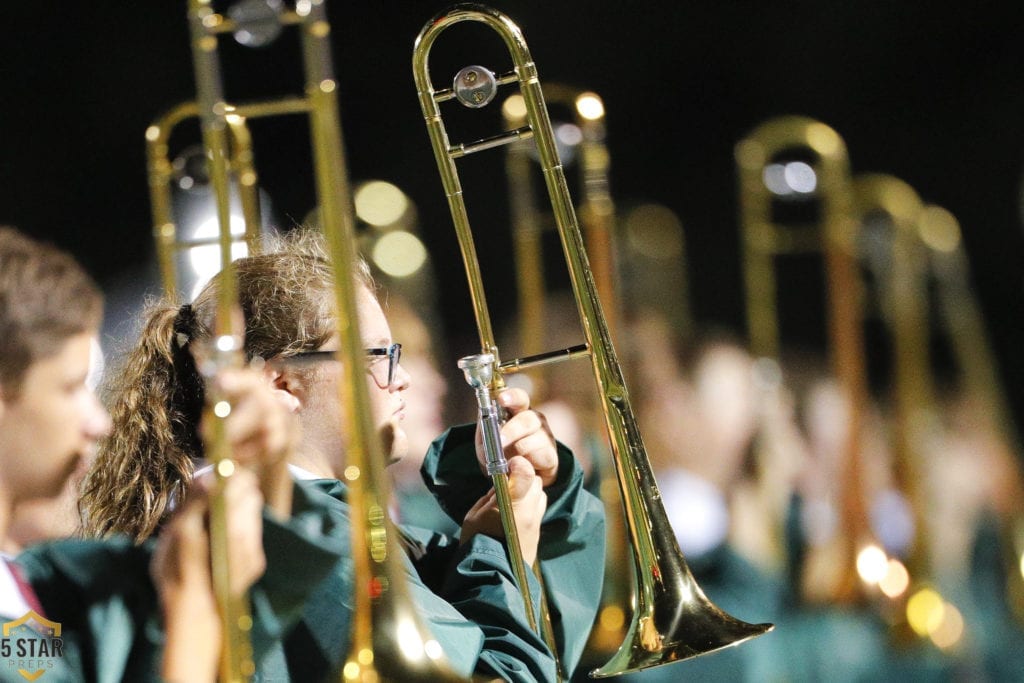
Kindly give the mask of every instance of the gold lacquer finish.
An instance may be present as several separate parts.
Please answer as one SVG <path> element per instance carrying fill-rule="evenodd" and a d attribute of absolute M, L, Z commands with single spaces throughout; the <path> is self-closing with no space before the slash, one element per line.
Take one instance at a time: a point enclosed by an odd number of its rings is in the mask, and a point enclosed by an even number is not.
<path fill-rule="evenodd" d="M 390 491 L 380 437 L 373 422 L 364 378 L 358 373 L 348 373 L 350 381 L 340 383 L 347 431 L 349 437 L 347 479 L 350 495 L 355 592 L 350 652 L 339 676 L 346 681 L 457 681 L 437 643 L 426 633 L 408 596 L 398 536 L 388 516 Z M 355 262 L 354 215 L 346 170 L 329 41 L 330 29 L 323 0 L 305 0 L 279 16 L 281 24 L 299 27 L 305 83 L 304 97 L 235 106 L 235 111 L 248 116 L 305 112 L 309 117 L 315 176 L 322 226 L 335 272 L 338 335 L 341 341 L 340 360 L 349 368 L 361 367 L 365 361 L 358 326 L 355 283 L 349 265 Z M 230 108 L 223 100 L 219 66 L 215 50 L 217 35 L 234 30 L 232 23 L 212 11 L 210 0 L 189 0 L 198 91 L 197 100 L 219 205 L 222 236 L 227 222 L 225 118 Z M 223 680 L 244 680 L 251 671 L 237 656 L 239 638 L 234 633 L 227 642 Z"/>
<path fill-rule="evenodd" d="M 586 342 L 609 433 L 635 566 L 634 606 L 626 640 L 605 666 L 591 673 L 593 677 L 606 677 L 678 661 L 736 644 L 770 630 L 770 624 L 751 625 L 726 614 L 705 597 L 686 564 L 664 510 L 657 487 L 629 401 L 628 394 L 608 330 L 557 151 L 536 68 L 519 28 L 505 15 L 484 5 L 457 5 L 433 18 L 420 32 L 414 48 L 413 69 L 421 105 L 461 247 L 474 306 L 482 351 L 497 355 L 469 221 L 455 162 L 460 156 L 532 136 L 536 144 L 586 338 Z M 516 82 L 526 105 L 527 126 L 469 144 L 450 144 L 438 104 L 456 96 L 450 89 L 435 90 L 429 74 L 428 59 L 432 45 L 444 30 L 462 21 L 482 22 L 500 34 L 514 61 L 514 73 L 495 78 L 498 84 Z M 584 352 L 575 348 L 543 355 L 545 362 L 554 357 L 574 357 Z M 501 372 L 530 366 L 529 358 L 498 365 Z"/>
<path fill-rule="evenodd" d="M 609 189 L 610 154 L 605 143 L 605 107 L 599 94 L 565 85 L 548 83 L 544 87 L 545 102 L 558 104 L 572 112 L 572 119 L 582 135 L 577 144 L 577 164 L 582 192 L 579 214 L 589 262 L 598 295 L 606 312 L 609 331 L 614 336 L 617 331 L 621 303 L 615 225 L 615 207 Z M 526 355 L 543 353 L 547 316 L 542 230 L 549 225 L 550 217 L 539 207 L 532 176 L 531 141 L 522 140 L 507 146 L 505 163 L 509 189 L 519 306 L 519 340 Z M 599 493 L 608 517 L 606 567 L 601 606 L 586 649 L 598 655 L 608 655 L 614 652 L 625 637 L 626 622 L 623 607 L 629 596 L 628 573 L 620 571 L 627 562 L 620 498 L 617 488 L 611 480 L 609 468 L 604 469 Z M 515 129 L 528 125 L 524 98 L 515 92 L 503 101 L 502 114 L 507 127 Z M 540 376 L 540 394 L 542 398 L 547 385 L 546 377 Z M 590 423 L 590 415 L 585 415 L 583 423 Z"/>
<path fill-rule="evenodd" d="M 930 361 L 929 284 L 933 264 L 925 232 L 930 229 L 947 230 L 947 238 L 958 232 L 955 222 L 937 225 L 945 216 L 936 217 L 934 210 L 928 211 L 912 188 L 900 179 L 881 174 L 870 174 L 854 179 L 857 212 L 863 225 L 875 214 L 883 214 L 891 225 L 889 273 L 879 273 L 882 289 L 884 318 L 892 332 L 894 356 L 894 467 L 900 489 L 909 500 L 917 533 L 906 561 L 910 582 L 905 594 L 895 597 L 890 621 L 897 644 L 911 644 L 926 636 L 943 649 L 952 649 L 963 641 L 962 628 L 942 629 L 952 613 L 959 615 L 959 610 L 942 596 L 936 586 L 928 521 L 930 495 L 926 486 L 929 456 L 928 445 L 936 443 L 935 435 L 941 430 Z M 932 630 L 922 629 L 913 612 L 913 605 L 922 603 L 922 595 L 942 606 L 935 611 L 939 625 Z M 956 310 L 949 310 L 949 297 L 965 283 L 936 280 L 940 303 L 945 312 L 960 316 Z M 982 340 L 958 338 L 954 330 L 954 345 L 972 345 Z M 983 360 L 969 360 L 972 371 L 982 371 Z M 972 389 L 981 389 L 979 378 L 967 380 Z M 1010 575 L 1020 577 L 1019 567 L 1014 567 Z M 940 244 L 949 245 L 952 240 L 939 240 Z M 968 351 L 963 348 L 956 351 L 958 356 Z"/>
<path fill-rule="evenodd" d="M 220 242 L 220 236 L 213 239 L 179 239 L 172 209 L 172 194 L 171 185 L 174 174 L 169 142 L 171 135 L 178 125 L 187 120 L 197 118 L 200 110 L 195 102 L 187 102 L 175 106 L 153 122 L 146 131 L 148 173 L 153 229 L 162 281 L 165 291 L 172 296 L 178 291 L 178 282 L 174 259 L 179 252 Z M 224 121 L 228 132 L 229 151 L 225 152 L 227 171 L 239 188 L 240 202 L 245 229 L 241 239 L 247 244 L 249 254 L 257 254 L 259 247 L 261 218 L 258 194 L 258 182 L 253 160 L 251 135 L 244 116 L 230 107 Z M 241 240 L 231 235 L 232 242 Z"/>
<path fill-rule="evenodd" d="M 892 620 L 897 641 L 913 634 L 906 621 L 905 610 L 907 599 L 924 586 L 931 575 L 927 531 L 927 493 L 923 486 L 926 474 L 924 447 L 931 442 L 928 432 L 935 429 L 934 392 L 931 382 L 926 254 L 916 234 L 923 206 L 916 192 L 906 183 L 894 177 L 882 174 L 865 174 L 853 180 L 854 205 L 862 230 L 879 215 L 892 228 L 884 239 L 889 267 L 886 272 L 878 273 L 879 302 L 886 325 L 892 336 L 893 362 L 893 468 L 898 487 L 907 498 L 914 518 L 914 527 L 918 530 L 906 562 L 910 583 L 908 591 L 895 601 L 898 607 Z"/>
<path fill-rule="evenodd" d="M 851 183 L 846 146 L 840 136 L 826 124 L 801 116 L 785 116 L 762 123 L 735 147 L 739 175 L 749 338 L 752 351 L 757 355 L 779 359 L 780 346 L 774 257 L 787 253 L 823 253 L 828 291 L 829 342 L 833 372 L 845 394 L 849 408 L 846 439 L 841 456 L 842 496 L 840 503 L 840 530 L 843 540 L 843 572 L 829 600 L 842 605 L 863 601 L 863 588 L 856 571 L 856 556 L 861 547 L 872 540 L 862 493 L 861 436 L 868 393 L 861 311 L 862 288 L 855 249 L 856 228 L 851 205 Z M 820 221 L 814 224 L 784 227 L 775 222 L 772 211 L 773 198 L 763 179 L 764 170 L 779 154 L 801 150 L 812 154 L 817 181 L 815 196 L 820 204 Z"/>
<path fill-rule="evenodd" d="M 189 14 L 197 88 L 197 100 L 203 140 L 209 166 L 209 175 L 215 198 L 219 230 L 222 282 L 218 303 L 213 358 L 217 361 L 211 371 L 223 366 L 240 364 L 242 345 L 231 253 L 228 162 L 229 141 L 225 109 L 221 92 L 215 54 L 208 50 L 202 23 L 211 10 L 201 2 L 191 2 Z M 219 680 L 231 682 L 248 681 L 255 672 L 249 631 L 252 623 L 248 596 L 232 596 L 230 589 L 230 573 L 225 501 L 221 494 L 211 497 L 210 516 L 211 568 L 214 589 L 224 629 Z M 212 420 L 213 427 L 211 441 L 213 446 L 208 455 L 220 484 L 236 470 L 224 434 L 223 418 Z M 217 397 L 210 394 L 207 399 L 208 406 L 216 405 Z M 166 281 L 168 269 L 164 265 L 164 276 Z"/>
<path fill-rule="evenodd" d="M 1015 457 L 1022 452 L 1021 440 L 1007 405 L 1004 388 L 1000 382 L 985 322 L 972 287 L 969 262 L 964 248 L 960 225 L 955 216 L 944 208 L 926 204 L 917 223 L 917 235 L 927 252 L 928 266 L 935 288 L 940 319 L 951 340 L 955 361 L 963 376 L 964 391 L 981 405 L 981 412 L 991 420 L 998 436 Z M 1002 511 L 1002 539 L 1006 571 L 1006 602 L 1018 620 L 1024 623 L 1024 502 L 1018 494 L 1015 509 Z M 1017 489 L 1021 487 L 1018 474 Z"/>
<path fill-rule="evenodd" d="M 908 498 L 915 517 L 915 528 L 924 531 L 926 519 L 926 503 L 921 485 L 925 475 L 923 446 L 928 443 L 927 430 L 934 422 L 934 389 L 931 384 L 926 253 L 917 237 L 917 227 L 923 206 L 916 192 L 906 183 L 894 177 L 881 174 L 858 175 L 853 182 L 855 212 L 863 225 L 874 214 L 883 214 L 892 227 L 888 242 L 891 266 L 889 272 L 880 274 L 881 307 L 893 340 L 893 396 L 894 418 L 893 461 L 898 484 Z M 925 544 L 927 534 L 918 533 L 908 565 L 911 576 L 916 580 L 930 573 L 926 571 L 928 553 Z"/>

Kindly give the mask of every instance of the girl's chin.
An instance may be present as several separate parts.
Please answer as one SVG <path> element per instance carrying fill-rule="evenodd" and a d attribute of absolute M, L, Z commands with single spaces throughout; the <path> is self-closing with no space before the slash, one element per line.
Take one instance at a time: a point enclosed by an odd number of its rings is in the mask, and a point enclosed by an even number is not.
<path fill-rule="evenodd" d="M 388 456 L 388 462 L 391 463 L 397 462 L 408 455 L 409 447 L 408 438 L 406 432 L 401 428 L 396 426 L 395 433 Z"/>
<path fill-rule="evenodd" d="M 408 437 L 405 431 L 399 424 L 400 419 L 396 416 L 381 426 L 382 443 L 385 457 L 386 464 L 392 464 L 404 458 L 408 453 Z"/>

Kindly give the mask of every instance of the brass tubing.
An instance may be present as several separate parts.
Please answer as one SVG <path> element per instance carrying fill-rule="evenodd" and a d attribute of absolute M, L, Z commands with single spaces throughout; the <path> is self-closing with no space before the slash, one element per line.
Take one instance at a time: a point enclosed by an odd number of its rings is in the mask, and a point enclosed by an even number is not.
<path fill-rule="evenodd" d="M 577 166 L 582 196 L 579 208 L 582 229 L 598 296 L 604 307 L 610 332 L 614 335 L 618 326 L 620 303 L 614 204 L 609 189 L 610 156 L 605 143 L 605 112 L 603 100 L 595 93 L 560 84 L 547 83 L 544 87 L 546 102 L 558 104 L 572 111 L 572 119 L 582 134 L 577 146 Z M 518 319 L 520 347 L 529 357 L 502 363 L 501 371 L 507 374 L 587 354 L 590 348 L 584 344 L 561 351 L 542 353 L 547 325 L 547 296 L 542 231 L 548 227 L 548 217 L 539 209 L 531 171 L 533 167 L 529 144 L 508 145 L 505 161 L 511 211 L 519 314 Z M 607 548 L 601 606 L 586 648 L 594 656 L 605 656 L 615 651 L 625 637 L 626 622 L 622 605 L 629 591 L 629 581 L 620 570 L 627 560 L 620 496 L 608 472 L 601 473 L 600 495 L 607 517 Z M 526 107 L 521 95 L 511 94 L 501 105 L 506 127 L 521 128 L 526 122 Z M 542 373 L 535 373 L 535 394 L 545 398 L 550 379 Z M 589 428 L 592 420 L 600 420 L 595 406 L 594 415 L 587 414 L 583 418 Z M 600 454 L 593 453 L 594 468 L 601 472 Z"/>
<path fill-rule="evenodd" d="M 946 209 L 932 205 L 925 205 L 918 223 L 917 236 L 928 253 L 928 268 L 935 286 L 940 319 L 950 338 L 956 363 L 963 376 L 964 390 L 983 405 L 983 413 L 991 419 L 998 434 L 1018 461 L 1023 451 L 1019 432 L 1006 401 L 1005 388 L 1000 380 L 985 322 L 972 286 L 969 261 L 963 243 L 961 227 L 955 216 Z M 1008 607 L 1018 621 L 1024 624 L 1024 503 L 1018 494 L 1015 509 L 1001 511 L 1001 540 L 1004 546 L 1006 581 L 1005 592 Z M 1014 469 L 1018 481 L 1012 485 L 1020 492 L 1022 484 L 1019 469 Z"/>
<path fill-rule="evenodd" d="M 928 443 L 927 430 L 934 416 L 934 388 L 931 382 L 926 255 L 917 237 L 917 229 L 923 205 L 914 189 L 898 178 L 882 174 L 862 174 L 853 179 L 855 211 L 862 223 L 874 212 L 882 212 L 891 223 L 893 228 L 889 247 L 891 270 L 881 276 L 881 303 L 893 344 L 893 400 L 895 424 L 893 439 L 893 466 L 899 488 L 908 498 L 917 532 L 907 563 L 910 574 L 915 582 L 930 575 L 925 524 L 927 520 L 925 493 L 923 487 L 925 472 L 923 446 Z"/>
<path fill-rule="evenodd" d="M 828 342 L 832 370 L 850 406 L 846 438 L 840 458 L 841 498 L 838 505 L 843 547 L 842 574 L 829 601 L 839 604 L 858 603 L 865 598 L 856 568 L 856 555 L 860 547 L 872 539 L 862 492 L 861 443 L 865 409 L 869 400 L 861 313 L 862 289 L 856 254 L 856 227 L 852 213 L 851 182 L 846 146 L 841 137 L 828 125 L 803 116 L 783 116 L 762 123 L 736 145 L 735 154 L 739 172 L 749 343 L 754 355 L 778 359 L 781 351 L 774 258 L 795 246 L 800 251 L 821 251 L 824 258 L 828 297 Z M 813 153 L 817 181 L 816 196 L 821 204 L 821 219 L 816 231 L 804 231 L 793 241 L 772 219 L 772 197 L 763 179 L 764 168 L 781 152 L 803 150 Z"/>
<path fill-rule="evenodd" d="M 241 359 L 240 333 L 236 328 L 236 285 L 232 267 L 227 155 L 228 145 L 226 108 L 220 84 L 219 65 L 216 58 L 216 41 L 208 35 L 204 25 L 212 10 L 205 0 L 190 0 L 189 11 L 193 60 L 197 86 L 197 100 L 204 146 L 208 158 L 210 178 L 216 200 L 219 229 L 222 278 L 214 332 L 218 365 L 238 365 Z M 235 464 L 225 438 L 223 419 L 208 409 L 206 417 L 212 419 L 211 448 L 208 457 L 214 465 L 218 486 L 210 500 L 210 532 L 212 581 L 224 629 L 220 667 L 220 680 L 232 683 L 250 680 L 255 671 L 250 634 L 252 624 L 248 596 L 233 597 L 230 590 L 230 571 L 225 500 L 220 491 L 224 482 L 235 470 Z M 206 404 L 211 407 L 218 398 L 210 395 Z M 222 340 L 230 340 L 230 344 L 222 344 Z"/>
<path fill-rule="evenodd" d="M 217 237 L 184 239 L 179 238 L 172 206 L 172 183 L 174 175 L 169 142 L 171 134 L 182 122 L 199 116 L 199 106 L 194 102 L 186 102 L 178 105 L 156 119 L 146 130 L 147 163 L 153 231 L 162 283 L 167 294 L 174 297 L 178 291 L 178 278 L 174 261 L 177 253 L 201 246 L 220 244 L 222 239 L 218 229 Z M 224 121 L 230 136 L 227 167 L 238 183 L 240 200 L 245 228 L 243 238 L 251 255 L 259 251 L 261 217 L 258 190 L 258 181 L 253 159 L 251 136 L 244 116 L 240 115 L 237 109 L 228 105 Z"/>
<path fill-rule="evenodd" d="M 366 384 L 359 372 L 349 372 L 349 381 L 340 383 L 348 443 L 346 477 L 351 493 L 353 541 L 352 545 L 356 584 L 350 652 L 340 674 L 343 681 L 449 681 L 458 680 L 426 631 L 407 592 L 397 533 L 389 517 L 390 485 L 386 474 L 382 445 L 373 421 Z M 322 224 L 335 273 L 336 320 L 342 348 L 338 356 L 346 368 L 360 368 L 364 362 L 362 337 L 359 333 L 355 282 L 349 269 L 356 260 L 354 209 L 344 154 L 334 75 L 330 55 L 330 30 L 323 1 L 313 0 L 300 26 L 306 93 L 310 106 L 311 141 Z"/>
<path fill-rule="evenodd" d="M 339 385 L 348 444 L 345 478 L 350 494 L 355 595 L 350 650 L 339 675 L 343 681 L 458 681 L 437 642 L 425 631 L 415 605 L 409 600 L 398 534 L 388 516 L 390 492 L 381 440 L 373 419 L 364 375 L 350 369 L 364 367 L 364 345 L 359 331 L 355 281 L 350 266 L 356 262 L 354 215 L 346 168 L 330 49 L 330 29 L 323 0 L 306 0 L 292 13 L 286 13 L 284 23 L 299 25 L 305 82 L 304 97 L 237 106 L 233 111 L 252 116 L 306 113 L 309 118 L 316 188 L 325 240 L 334 272 L 337 333 L 341 341 L 339 359 L 350 371 Z M 224 129 L 231 110 L 221 97 L 220 68 L 216 55 L 217 37 L 226 21 L 212 11 L 209 0 L 190 0 L 200 110 L 222 227 L 228 220 Z M 223 287 L 231 291 L 234 281 L 228 273 Z M 225 659 L 230 663 L 234 659 L 229 652 Z"/>
<path fill-rule="evenodd" d="M 586 344 L 581 344 L 555 351 L 545 352 L 532 356 L 524 357 L 501 363 L 498 369 L 504 374 L 511 374 L 529 369 L 533 367 L 560 362 L 564 360 L 589 356 L 591 351 Z"/>
<path fill-rule="evenodd" d="M 421 106 L 463 254 L 483 353 L 492 353 L 495 345 L 455 160 L 447 152 L 450 147 L 429 73 L 428 58 L 433 43 L 445 29 L 464 21 L 484 22 L 502 37 L 512 57 L 537 148 L 585 334 L 609 433 L 632 547 L 637 580 L 634 590 L 635 606 L 628 636 L 610 662 L 590 675 L 606 677 L 678 661 L 726 647 L 767 632 L 771 624 L 751 625 L 736 619 L 710 603 L 694 580 L 670 528 L 629 401 L 628 394 L 605 321 L 558 155 L 535 65 L 519 29 L 506 15 L 483 5 L 461 4 L 439 14 L 424 26 L 416 40 L 413 57 L 413 70 Z"/>

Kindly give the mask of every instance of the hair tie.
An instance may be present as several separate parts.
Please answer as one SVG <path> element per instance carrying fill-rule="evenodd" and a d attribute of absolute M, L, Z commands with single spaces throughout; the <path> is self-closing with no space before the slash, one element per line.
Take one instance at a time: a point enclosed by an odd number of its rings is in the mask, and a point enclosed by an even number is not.
<path fill-rule="evenodd" d="M 199 325 L 193 307 L 189 304 L 184 304 L 178 309 L 173 322 L 173 334 L 170 352 L 169 380 L 171 389 L 167 407 L 170 418 L 174 443 L 183 448 L 187 452 L 201 455 L 203 451 L 202 442 L 198 432 L 205 397 L 204 384 L 192 354 L 187 346 L 191 339 L 199 333 Z"/>
<path fill-rule="evenodd" d="M 190 340 L 195 330 L 196 321 L 194 309 L 191 304 L 185 303 L 178 310 L 173 323 L 173 330 L 175 334 L 175 340 L 179 348 L 184 348 Z"/>

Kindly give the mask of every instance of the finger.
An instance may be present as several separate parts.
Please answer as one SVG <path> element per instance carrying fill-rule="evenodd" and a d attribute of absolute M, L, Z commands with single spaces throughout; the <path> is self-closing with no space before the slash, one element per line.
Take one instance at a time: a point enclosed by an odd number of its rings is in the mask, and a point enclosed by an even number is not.
<path fill-rule="evenodd" d="M 509 472 L 509 476 L 508 483 L 510 496 L 513 501 L 521 500 L 527 495 L 534 480 L 538 480 L 533 467 L 528 460 L 520 456 L 516 456 L 508 460 Z"/>
<path fill-rule="evenodd" d="M 245 497 L 251 493 L 259 494 L 258 479 L 255 474 L 248 470 L 236 470 L 232 475 L 225 480 L 224 495 L 229 502 L 243 501 Z"/>
<path fill-rule="evenodd" d="M 530 403 L 530 399 L 529 395 L 525 390 L 515 387 L 511 387 L 503 390 L 498 394 L 497 401 L 499 406 L 506 410 L 509 415 L 515 415 L 528 410 Z"/>
<path fill-rule="evenodd" d="M 503 444 L 508 444 L 535 433 L 545 434 L 548 429 L 546 420 L 543 415 L 535 411 L 527 410 L 510 417 L 501 427 L 501 436 Z"/>
<path fill-rule="evenodd" d="M 222 415 L 225 435 L 229 442 L 233 440 L 239 440 L 239 436 L 252 428 L 251 424 L 256 422 L 252 406 L 245 400 L 257 390 L 257 385 L 251 373 L 235 370 L 223 370 L 213 380 L 215 395 L 229 405 L 230 409 L 227 415 Z M 212 431 L 215 421 L 204 419 L 201 427 L 204 440 L 208 440 L 214 437 Z"/>
<path fill-rule="evenodd" d="M 237 399 L 242 395 L 249 392 L 263 384 L 263 380 L 259 374 L 249 369 L 227 368 L 219 371 L 214 379 L 214 387 L 223 397 L 229 400 Z"/>
<path fill-rule="evenodd" d="M 480 512 L 496 505 L 496 491 L 492 488 L 489 492 L 480 498 L 470 509 L 467 513 L 468 516 L 480 513 Z"/>
<path fill-rule="evenodd" d="M 232 441 L 243 441 L 256 434 L 267 435 L 271 432 L 272 428 L 281 424 L 279 416 L 281 409 L 273 398 L 258 389 L 253 389 L 234 398 L 234 402 L 226 423 L 226 433 Z"/>
<path fill-rule="evenodd" d="M 524 479 L 529 480 L 535 476 L 535 469 L 531 463 L 525 458 L 521 456 L 514 456 L 507 461 L 508 467 L 509 479 Z"/>
<path fill-rule="evenodd" d="M 517 508 L 523 505 L 533 505 L 542 501 L 546 501 L 547 495 L 544 491 L 541 478 L 535 476 L 524 483 L 521 497 L 515 501 Z"/>
<path fill-rule="evenodd" d="M 547 494 L 544 490 L 542 479 L 539 477 L 534 477 L 530 485 L 530 489 L 527 496 L 529 498 L 537 498 L 539 502 L 546 505 Z"/>
<path fill-rule="evenodd" d="M 544 416 L 534 411 L 527 411 L 516 416 L 502 427 L 502 437 L 506 458 L 517 456 L 527 457 L 539 474 L 547 479 L 552 479 L 558 467 L 558 456 L 556 443 Z"/>
<path fill-rule="evenodd" d="M 542 432 L 535 432 L 514 441 L 508 442 L 503 449 L 507 458 L 519 456 L 527 458 L 538 471 L 549 469 L 557 464 L 557 450 L 555 442 L 547 435 Z"/>
<path fill-rule="evenodd" d="M 532 508 L 539 519 L 546 507 L 547 501 L 547 495 L 544 491 L 542 481 L 539 477 L 533 477 L 526 488 L 524 494 L 520 499 L 515 501 L 517 511 L 527 507 Z"/>
<path fill-rule="evenodd" d="M 263 498 L 257 477 L 247 470 L 242 469 L 236 471 L 231 477 L 226 480 L 224 492 L 229 538 L 233 540 L 238 540 L 244 543 L 251 543 L 251 537 L 253 527 L 261 527 L 262 517 Z"/>
<path fill-rule="evenodd" d="M 207 470 L 194 477 L 185 489 L 182 496 L 180 504 L 176 506 L 176 510 L 199 507 L 203 515 L 206 511 L 210 494 L 216 485 L 216 474 L 211 470 Z"/>
<path fill-rule="evenodd" d="M 208 499 L 211 477 L 205 476 L 197 479 L 160 534 L 149 570 L 156 581 L 158 591 L 167 588 L 167 583 L 178 585 L 188 582 L 205 581 L 205 574 L 209 565 L 209 540 L 206 528 L 206 514 L 208 510 Z"/>
<path fill-rule="evenodd" d="M 229 561 L 231 569 L 231 592 L 236 595 L 241 595 L 264 573 L 266 564 L 262 546 L 262 511 L 263 500 L 260 492 L 258 478 L 252 473 L 246 470 L 240 470 L 227 480 L 225 487 L 225 499 L 227 515 Z"/>

